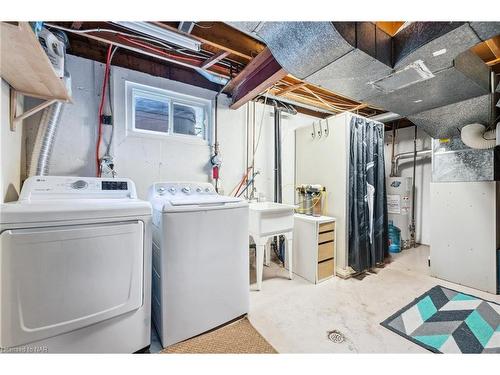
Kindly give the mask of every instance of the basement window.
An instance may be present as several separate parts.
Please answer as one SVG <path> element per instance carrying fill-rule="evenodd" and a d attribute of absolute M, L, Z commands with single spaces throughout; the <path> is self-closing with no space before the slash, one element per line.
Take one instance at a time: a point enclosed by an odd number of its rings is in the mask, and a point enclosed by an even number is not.
<path fill-rule="evenodd" d="M 189 139 L 207 140 L 209 131 L 212 107 L 212 101 L 178 93 L 164 89 L 127 82 L 126 85 L 127 97 L 130 101 L 131 106 L 127 120 L 128 130 L 138 136 L 161 137 L 175 137 Z"/>

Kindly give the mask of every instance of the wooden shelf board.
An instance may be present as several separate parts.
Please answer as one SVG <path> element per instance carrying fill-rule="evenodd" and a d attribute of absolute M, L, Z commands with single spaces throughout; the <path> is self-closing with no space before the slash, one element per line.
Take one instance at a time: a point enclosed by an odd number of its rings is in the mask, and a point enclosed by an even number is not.
<path fill-rule="evenodd" d="M 63 80 L 58 77 L 52 67 L 51 63 L 37 39 L 28 22 L 20 22 L 16 25 L 11 23 L 0 22 L 0 75 L 6 81 L 17 91 L 25 95 L 31 96 L 44 99 L 54 99 L 66 101 L 70 101 L 71 99 Z"/>

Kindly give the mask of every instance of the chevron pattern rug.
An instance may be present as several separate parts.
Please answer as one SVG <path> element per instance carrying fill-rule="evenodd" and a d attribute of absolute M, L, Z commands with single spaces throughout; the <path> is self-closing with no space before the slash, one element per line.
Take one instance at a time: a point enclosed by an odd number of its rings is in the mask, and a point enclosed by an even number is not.
<path fill-rule="evenodd" d="M 435 353 L 500 353 L 500 305 L 469 295 L 440 286 L 435 286 L 410 304 L 388 318 L 381 325 L 417 344 Z"/>

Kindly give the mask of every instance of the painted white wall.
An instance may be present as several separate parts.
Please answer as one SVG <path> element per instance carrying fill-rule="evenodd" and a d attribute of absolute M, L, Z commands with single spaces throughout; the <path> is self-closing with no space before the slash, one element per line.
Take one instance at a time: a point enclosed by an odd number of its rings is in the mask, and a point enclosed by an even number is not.
<path fill-rule="evenodd" d="M 8 202 L 17 200 L 19 195 L 21 182 L 21 166 L 23 162 L 23 153 L 22 140 L 23 128 L 22 124 L 18 124 L 16 131 L 11 131 L 9 122 L 10 114 L 10 92 L 9 85 L 3 80 L 1 80 L 0 117 L 0 194 L 0 203 Z"/>
<path fill-rule="evenodd" d="M 262 134 L 257 151 L 256 158 L 255 169 L 260 172 L 256 179 L 256 187 L 259 194 L 269 201 L 272 201 L 274 197 L 274 108 L 268 105 L 266 106 L 260 103 L 255 103 L 256 140 L 258 137 L 258 132 L 262 121 Z M 319 120 L 313 117 L 301 114 L 293 115 L 282 113 L 281 131 L 282 165 L 283 203 L 293 204 L 295 200 L 295 129 L 311 125 L 313 121 Z"/>
<path fill-rule="evenodd" d="M 416 206 L 415 218 L 416 232 L 416 239 L 417 243 L 430 245 L 430 193 L 431 171 L 431 158 L 425 158 L 421 160 L 417 159 L 416 178 L 416 198 L 415 202 Z M 414 127 L 409 127 L 398 130 L 396 135 L 395 154 L 413 151 L 413 147 Z M 390 176 L 391 166 L 391 153 L 392 131 L 385 131 L 385 162 L 386 176 Z M 419 129 L 417 135 L 417 150 L 430 149 L 432 140 L 424 131 Z M 403 177 L 412 177 L 413 171 L 413 159 L 405 159 L 400 162 L 399 175 Z"/>
<path fill-rule="evenodd" d="M 128 81 L 210 100 L 214 99 L 215 92 L 205 89 L 127 69 L 115 67 L 112 70 L 112 89 L 114 116 L 115 121 L 114 154 L 116 170 L 120 176 L 126 176 L 131 178 L 135 181 L 139 197 L 146 198 L 148 188 L 153 182 L 168 181 L 210 181 L 211 167 L 209 160 L 211 155 L 209 142 L 198 138 L 190 139 L 183 137 L 140 135 L 126 130 L 130 120 L 127 114 L 127 108 L 125 84 Z"/>
<path fill-rule="evenodd" d="M 116 170 L 119 176 L 131 178 L 136 184 L 139 197 L 147 199 L 147 189 L 153 182 L 170 180 L 181 181 L 211 181 L 210 145 L 200 140 L 185 140 L 164 137 L 158 138 L 130 136 L 126 133 L 125 81 L 135 82 L 202 98 L 213 99 L 216 93 L 209 90 L 119 67 L 112 67 L 112 96 L 115 131 L 113 146 Z M 94 61 L 69 55 L 67 65 L 72 77 L 73 104 L 65 105 L 52 156 L 50 175 L 95 176 L 95 149 L 98 106 L 104 70 L 104 65 Z M 230 194 L 245 172 L 246 159 L 247 111 L 253 112 L 253 102 L 235 110 L 229 108 L 230 100 L 224 95 L 220 95 L 218 105 L 219 143 L 223 163 L 220 174 L 220 186 L 224 194 Z M 262 171 L 256 180 L 256 188 L 270 201 L 273 196 L 273 156 L 274 149 L 273 108 L 267 105 L 264 115 L 261 139 L 256 158 L 256 170 Z M 294 116 L 284 115 L 282 123 L 284 201 L 291 204 L 294 199 L 294 129 L 299 126 L 311 125 L 313 118 L 299 114 Z M 30 155 L 40 117 L 36 115 L 28 120 L 26 141 Z M 262 116 L 263 104 L 255 103 L 256 125 L 257 130 Z M 110 126 L 103 125 L 104 138 L 108 137 Z M 36 104 L 37 100 L 29 100 L 28 107 Z"/>

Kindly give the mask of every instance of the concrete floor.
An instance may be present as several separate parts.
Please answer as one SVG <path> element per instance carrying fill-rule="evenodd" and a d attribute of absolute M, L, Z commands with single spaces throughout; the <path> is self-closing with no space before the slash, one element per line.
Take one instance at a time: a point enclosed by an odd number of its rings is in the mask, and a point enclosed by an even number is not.
<path fill-rule="evenodd" d="M 406 250 L 392 257 L 391 263 L 360 280 L 354 278 L 346 280 L 333 278 L 317 285 L 312 284 L 297 276 L 292 280 L 287 280 L 287 272 L 276 263 L 264 268 L 264 279 L 262 291 L 255 291 L 253 286 L 250 296 L 250 306 L 249 319 L 257 330 L 281 353 L 430 353 L 423 348 L 380 326 L 381 322 L 435 285 L 440 285 L 500 303 L 500 297 L 431 277 L 427 263 L 429 252 L 429 246 L 421 246 L 414 249 Z M 347 337 L 344 343 L 336 344 L 328 340 L 326 331 L 339 330 Z M 255 280 L 255 269 L 251 270 L 251 279 Z"/>

